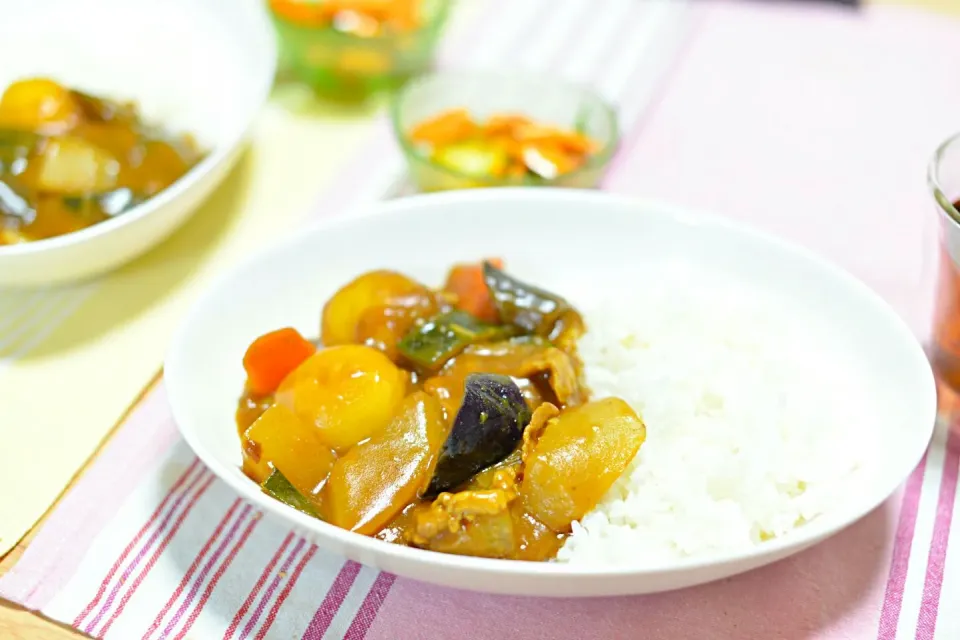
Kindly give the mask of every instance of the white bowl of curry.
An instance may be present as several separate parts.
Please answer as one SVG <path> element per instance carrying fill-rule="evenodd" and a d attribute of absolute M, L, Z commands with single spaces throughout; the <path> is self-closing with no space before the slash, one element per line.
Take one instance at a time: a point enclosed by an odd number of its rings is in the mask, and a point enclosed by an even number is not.
<path fill-rule="evenodd" d="M 39 3 L 3 3 L 4 23 L 0 27 L 0 55 L 11 62 L 0 74 L 0 287 L 52 285 L 87 279 L 119 266 L 153 247 L 180 226 L 234 166 L 272 83 L 276 60 L 275 42 L 265 10 L 258 2 L 180 1 L 160 4 L 98 0 L 95 7 L 56 0 L 43 0 Z"/>
<path fill-rule="evenodd" d="M 244 499 L 331 552 L 400 576 L 466 589 L 513 594 L 566 597 L 648 593 L 701 584 L 772 563 L 821 541 L 877 508 L 913 470 L 930 440 L 936 409 L 935 385 L 925 354 L 902 320 L 863 284 L 809 252 L 728 220 L 658 203 L 577 190 L 521 188 L 475 190 L 416 196 L 378 205 L 374 213 L 332 220 L 251 258 L 214 284 L 186 317 L 165 360 L 165 386 L 179 430 L 204 464 Z M 829 456 L 861 465 L 824 485 L 823 510 L 765 539 L 681 556 L 645 553 L 653 539 L 614 547 L 616 561 L 565 561 L 563 555 L 600 499 L 634 454 L 670 461 L 671 469 L 656 480 L 682 509 L 681 495 L 696 494 L 688 452 L 712 450 L 749 484 L 748 463 L 713 427 L 681 433 L 679 457 L 657 447 L 680 422 L 668 424 L 653 406 L 637 400 L 634 376 L 612 394 L 596 373 L 596 336 L 621 360 L 659 340 L 653 333 L 633 337 L 629 345 L 603 328 L 616 314 L 658 316 L 684 334 L 670 358 L 646 361 L 647 373 L 671 380 L 652 389 L 663 397 L 689 384 L 702 369 L 737 386 L 748 368 L 719 369 L 696 348 L 679 375 L 668 373 L 683 357 L 681 342 L 705 346 L 697 327 L 718 324 L 725 306 L 706 294 L 733 290 L 779 323 L 798 322 L 788 334 L 821 379 L 836 367 L 847 388 L 821 397 L 785 341 L 771 340 L 762 349 L 780 368 L 796 370 L 801 401 L 829 428 L 815 434 L 820 457 L 804 458 L 804 466 L 823 476 Z M 769 427 L 778 397 L 750 376 L 739 398 L 765 415 L 757 422 L 760 434 L 780 432 Z M 668 298 L 694 300 L 695 325 L 662 306 Z M 857 440 L 848 440 L 832 420 L 850 415 Z M 598 315 L 592 303 L 610 296 L 618 309 Z M 812 423 L 801 419 L 793 431 L 809 435 Z M 653 523 L 645 531 L 685 532 Z M 753 455 L 775 460 L 763 445 Z M 721 425 L 728 433 L 742 428 L 733 422 Z M 760 325 L 738 319 L 749 332 Z M 712 398 L 705 410 L 720 411 Z M 660 286 L 664 297 L 649 297 Z"/>

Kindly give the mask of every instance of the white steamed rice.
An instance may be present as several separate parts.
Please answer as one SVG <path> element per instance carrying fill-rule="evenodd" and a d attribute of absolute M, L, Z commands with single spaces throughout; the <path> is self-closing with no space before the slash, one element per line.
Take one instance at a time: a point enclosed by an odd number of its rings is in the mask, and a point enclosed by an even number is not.
<path fill-rule="evenodd" d="M 558 560 L 579 563 L 661 565 L 683 558 L 741 550 L 783 534 L 833 507 L 860 463 L 861 439 L 856 425 L 866 422 L 856 409 L 865 406 L 841 358 L 815 339 L 809 320 L 792 311 L 771 313 L 750 302 L 750 296 L 718 291 L 697 298 L 665 292 L 642 300 L 642 306 L 610 305 L 585 314 L 589 331 L 579 344 L 593 398 L 616 395 L 630 403 L 647 425 L 647 439 L 636 458 L 599 504 L 578 523 L 558 555 Z"/>

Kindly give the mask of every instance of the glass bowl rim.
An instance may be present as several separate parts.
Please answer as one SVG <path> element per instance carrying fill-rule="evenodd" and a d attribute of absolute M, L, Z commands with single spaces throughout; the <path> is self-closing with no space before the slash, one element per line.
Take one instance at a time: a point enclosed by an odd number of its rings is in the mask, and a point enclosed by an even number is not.
<path fill-rule="evenodd" d="M 927 183 L 942 211 L 954 224 L 960 224 L 960 212 L 947 195 L 941 185 L 939 177 L 939 170 L 944 156 L 949 148 L 960 145 L 960 131 L 948 138 L 937 147 L 928 165 L 927 176 Z"/>

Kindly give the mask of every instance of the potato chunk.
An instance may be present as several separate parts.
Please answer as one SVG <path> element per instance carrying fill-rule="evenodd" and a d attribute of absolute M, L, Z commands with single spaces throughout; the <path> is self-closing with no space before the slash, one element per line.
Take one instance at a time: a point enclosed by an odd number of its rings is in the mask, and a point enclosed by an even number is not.
<path fill-rule="evenodd" d="M 364 315 L 369 309 L 386 306 L 400 299 L 409 299 L 412 303 L 421 297 L 430 298 L 430 291 L 421 284 L 399 273 L 385 270 L 378 270 L 361 275 L 337 291 L 329 300 L 323 308 L 321 326 L 321 338 L 324 345 L 329 346 L 362 342 L 358 335 L 358 327 Z"/>
<path fill-rule="evenodd" d="M 79 137 L 73 136 L 64 136 L 50 139 L 45 146 L 37 182 L 38 189 L 54 193 L 79 193 L 104 192 L 116 187 L 120 164 L 117 159 L 105 150 Z"/>
<path fill-rule="evenodd" d="M 47 133 L 61 133 L 74 125 L 80 117 L 80 109 L 68 89 L 49 79 L 43 78 L 33 78 L 17 81 L 10 85 L 0 98 L 0 127 L 38 131 L 42 129 Z"/>
<path fill-rule="evenodd" d="M 284 379 L 275 395 L 276 402 L 291 409 L 305 422 L 314 426 L 321 441 L 341 453 L 360 442 L 380 432 L 392 419 L 406 392 L 407 380 L 403 372 L 385 356 L 374 348 L 357 345 L 344 345 L 320 350 L 305 361 Z"/>
<path fill-rule="evenodd" d="M 353 448 L 336 462 L 327 485 L 325 512 L 330 522 L 343 528 L 370 535 L 374 534 L 401 512 L 427 483 L 439 450 L 446 436 L 447 427 L 439 402 L 422 391 L 413 393 L 404 400 L 396 416 L 387 427 L 369 440 Z"/>
<path fill-rule="evenodd" d="M 531 514 L 555 531 L 562 533 L 570 530 L 572 521 L 580 519 L 597 504 L 635 456 L 645 438 L 645 425 L 630 406 L 620 398 L 606 398 L 569 409 L 549 421 L 534 448 L 532 456 L 525 463 L 521 492 L 525 505 Z"/>
<path fill-rule="evenodd" d="M 334 464 L 335 457 L 331 449 L 323 444 L 312 426 L 300 420 L 293 411 L 283 405 L 272 405 L 243 434 L 243 471 L 255 481 L 261 484 L 268 478 L 273 468 L 278 469 L 300 493 L 309 499 L 315 499 Z"/>

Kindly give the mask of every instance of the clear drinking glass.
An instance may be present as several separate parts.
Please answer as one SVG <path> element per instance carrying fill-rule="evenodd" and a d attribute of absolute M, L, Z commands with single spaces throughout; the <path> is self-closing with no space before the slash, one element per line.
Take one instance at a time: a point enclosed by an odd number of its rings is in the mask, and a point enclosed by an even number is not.
<path fill-rule="evenodd" d="M 939 269 L 936 287 L 936 298 L 933 320 L 932 360 L 934 368 L 941 380 L 955 392 L 960 391 L 960 207 L 960 133 L 941 144 L 928 166 L 928 182 L 937 208 L 939 224 Z"/>

